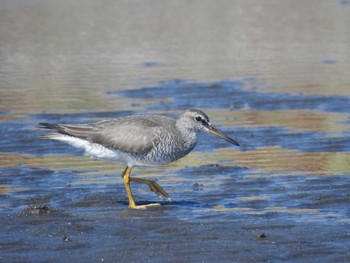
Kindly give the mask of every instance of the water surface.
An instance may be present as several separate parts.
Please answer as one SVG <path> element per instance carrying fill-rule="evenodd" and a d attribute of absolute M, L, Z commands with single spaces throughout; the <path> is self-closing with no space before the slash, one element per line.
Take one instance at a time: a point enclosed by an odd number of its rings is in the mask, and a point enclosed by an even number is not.
<path fill-rule="evenodd" d="M 0 177 L 0 261 L 9 262 L 85 261 L 128 262 L 268 262 L 292 261 L 297 262 L 350 262 L 350 194 L 350 107 L 350 59 L 350 5 L 345 1 L 308 1 L 302 4 L 295 1 L 147 1 L 104 3 L 92 1 L 69 1 L 51 2 L 35 0 L 31 1 L 2 1 L 0 5 Z M 210 135 L 201 135 L 196 149 L 183 159 L 164 167 L 133 169 L 134 176 L 156 180 L 171 196 L 174 202 L 162 202 L 162 208 L 146 211 L 130 211 L 120 175 L 124 167 L 91 159 L 82 155 L 81 151 L 54 141 L 40 140 L 39 136 L 46 132 L 38 127 L 39 122 L 82 123 L 140 113 L 159 113 L 174 117 L 189 108 L 200 108 L 209 114 L 212 123 L 240 142 L 239 148 Z M 159 201 L 156 195 L 141 185 L 132 185 L 136 201 L 141 204 Z"/>

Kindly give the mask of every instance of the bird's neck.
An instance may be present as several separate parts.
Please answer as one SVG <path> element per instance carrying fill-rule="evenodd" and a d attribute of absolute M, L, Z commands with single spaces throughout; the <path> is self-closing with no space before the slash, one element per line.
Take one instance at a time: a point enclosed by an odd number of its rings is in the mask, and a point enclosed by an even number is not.
<path fill-rule="evenodd" d="M 183 142 L 188 150 L 191 151 L 195 146 L 197 142 L 197 135 L 195 131 L 192 130 L 194 129 L 190 129 L 182 124 L 181 125 L 177 123 L 176 126 L 181 135 Z"/>

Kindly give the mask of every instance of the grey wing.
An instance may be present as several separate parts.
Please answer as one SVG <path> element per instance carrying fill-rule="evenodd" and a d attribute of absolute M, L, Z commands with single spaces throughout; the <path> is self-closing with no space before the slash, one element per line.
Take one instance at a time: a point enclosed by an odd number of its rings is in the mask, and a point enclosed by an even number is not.
<path fill-rule="evenodd" d="M 159 124 L 142 117 L 136 117 L 134 118 L 126 118 L 100 122 L 95 125 L 94 129 L 95 131 L 89 135 L 88 140 L 94 143 L 98 143 L 108 148 L 113 148 L 129 153 L 146 153 L 159 143 L 158 131 L 160 130 Z"/>
<path fill-rule="evenodd" d="M 90 142 L 100 144 L 108 148 L 112 148 L 129 153 L 137 153 L 139 154 L 148 152 L 160 142 L 159 135 L 165 128 L 161 125 L 173 125 L 175 120 L 162 116 L 144 116 L 140 115 L 138 116 L 130 116 L 112 120 L 102 121 L 95 124 L 81 124 L 77 125 L 65 124 L 57 124 L 41 123 L 45 128 L 57 130 L 59 133 L 88 140 Z M 45 136 L 44 134 L 43 138 L 50 138 L 50 136 Z"/>
<path fill-rule="evenodd" d="M 94 131 L 94 127 L 93 125 L 83 124 L 78 125 L 64 124 L 60 124 L 42 123 L 38 123 L 41 125 L 45 128 L 55 130 L 60 133 L 62 134 L 80 138 L 85 139 L 87 139 L 91 133 L 92 134 Z M 42 138 L 50 138 L 50 136 L 43 135 Z M 48 134 L 51 135 L 53 134 Z"/>

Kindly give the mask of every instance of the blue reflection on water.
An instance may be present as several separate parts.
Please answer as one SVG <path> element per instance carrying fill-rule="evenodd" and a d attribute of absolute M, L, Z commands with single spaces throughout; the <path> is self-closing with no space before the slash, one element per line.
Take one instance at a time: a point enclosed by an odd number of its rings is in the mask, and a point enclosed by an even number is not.
<path fill-rule="evenodd" d="M 159 86 L 147 87 L 139 89 L 107 92 L 113 94 L 121 95 L 132 98 L 158 99 L 165 98 L 172 98 L 171 102 L 154 102 L 148 109 L 153 110 L 159 109 L 166 110 L 173 110 L 193 108 L 215 108 L 238 109 L 248 107 L 254 110 L 280 110 L 303 109 L 311 110 L 348 113 L 350 110 L 346 105 L 350 105 L 350 97 L 342 96 L 299 95 L 284 93 L 278 93 L 251 91 L 245 90 L 245 81 L 224 81 L 208 83 L 193 82 L 189 82 L 181 80 L 176 80 L 172 81 L 162 82 Z"/>

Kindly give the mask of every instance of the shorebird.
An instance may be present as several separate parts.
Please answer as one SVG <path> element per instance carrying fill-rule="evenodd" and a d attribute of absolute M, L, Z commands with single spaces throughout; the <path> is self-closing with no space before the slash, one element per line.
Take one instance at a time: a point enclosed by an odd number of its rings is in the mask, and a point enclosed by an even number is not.
<path fill-rule="evenodd" d="M 126 165 L 126 167 L 122 174 L 129 202 L 129 208 L 134 209 L 146 209 L 150 206 L 159 206 L 159 203 L 144 205 L 136 205 L 131 191 L 130 182 L 145 184 L 162 200 L 166 197 L 170 203 L 172 200 L 166 191 L 158 184 L 155 181 L 131 177 L 131 171 L 134 166 L 151 166 L 166 165 L 187 155 L 195 146 L 197 142 L 197 134 L 200 132 L 208 132 L 218 136 L 239 147 L 239 143 L 214 127 L 209 121 L 209 117 L 202 111 L 197 109 L 192 109 L 186 111 L 176 119 L 161 115 L 132 115 L 110 120 L 105 120 L 92 124 L 62 124 L 40 123 L 44 128 L 55 130 L 55 133 L 49 133 L 41 136 L 41 138 L 54 140 L 67 143 L 77 148 L 83 149 L 86 154 L 94 158 Z"/>

